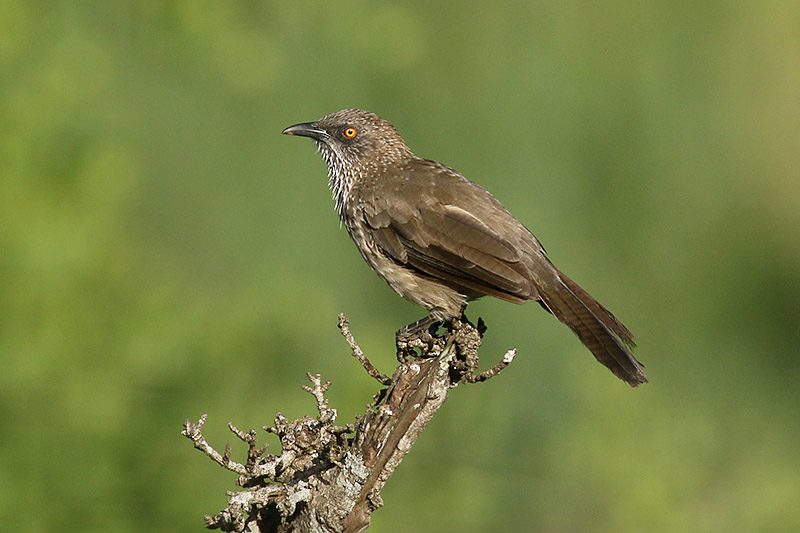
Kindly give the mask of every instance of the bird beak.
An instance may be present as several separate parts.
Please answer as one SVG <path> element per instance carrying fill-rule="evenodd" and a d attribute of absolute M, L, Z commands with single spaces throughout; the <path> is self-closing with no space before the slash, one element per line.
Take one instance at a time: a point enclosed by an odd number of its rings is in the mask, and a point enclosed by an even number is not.
<path fill-rule="evenodd" d="M 327 132 L 319 127 L 317 122 L 308 122 L 306 123 L 301 123 L 293 125 L 283 130 L 283 134 L 309 137 L 318 140 L 322 140 L 322 138 L 328 136 Z"/>

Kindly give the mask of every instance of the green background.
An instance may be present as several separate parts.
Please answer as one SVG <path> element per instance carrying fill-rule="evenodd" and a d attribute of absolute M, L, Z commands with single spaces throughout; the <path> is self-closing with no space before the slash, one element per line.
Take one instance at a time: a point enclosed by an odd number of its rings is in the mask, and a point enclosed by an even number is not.
<path fill-rule="evenodd" d="M 619 316 L 635 332 L 652 384 L 631 390 L 593 360 L 569 331 L 534 305 L 519 307 L 487 299 L 469 308 L 490 326 L 482 352 L 487 367 L 512 346 L 520 353 L 506 373 L 483 385 L 458 387 L 389 482 L 371 532 L 589 531 L 797 531 L 800 526 L 800 274 L 800 6 L 792 1 L 530 2 L 223 2 L 201 1 L 76 2 L 5 0 L 0 8 L 0 523 L 16 531 L 193 531 L 202 529 L 202 514 L 220 511 L 236 477 L 205 459 L 180 433 L 182 421 L 209 412 L 206 435 L 220 449 L 231 440 L 226 421 L 245 429 L 269 424 L 278 409 L 291 418 L 314 412 L 314 400 L 300 389 L 308 371 L 334 381 L 329 396 L 343 425 L 361 411 L 376 389 L 339 336 L 335 315 L 345 311 L 366 354 L 386 373 L 393 369 L 393 331 L 424 313 L 398 297 L 367 269 L 335 217 L 322 162 L 309 141 L 279 135 L 283 127 L 348 107 L 364 107 L 392 120 L 416 154 L 446 163 L 488 188 L 541 239 L 555 263 Z"/>

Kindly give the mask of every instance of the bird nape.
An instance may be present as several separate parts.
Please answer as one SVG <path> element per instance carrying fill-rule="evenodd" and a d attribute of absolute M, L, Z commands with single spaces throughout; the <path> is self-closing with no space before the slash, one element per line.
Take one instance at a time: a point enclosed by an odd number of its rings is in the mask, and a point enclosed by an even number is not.
<path fill-rule="evenodd" d="M 648 381 L 641 363 L 632 355 L 633 335 L 616 317 L 550 262 L 537 238 L 486 190 L 445 165 L 415 156 L 391 124 L 373 113 L 356 109 L 348 109 L 328 115 L 315 122 L 300 123 L 286 128 L 284 134 L 308 137 L 314 140 L 328 167 L 329 183 L 340 219 L 368 265 L 402 297 L 425 308 L 436 322 L 460 317 L 468 301 L 488 295 L 518 304 L 534 299 L 572 330 L 597 359 L 617 376 L 634 387 Z"/>

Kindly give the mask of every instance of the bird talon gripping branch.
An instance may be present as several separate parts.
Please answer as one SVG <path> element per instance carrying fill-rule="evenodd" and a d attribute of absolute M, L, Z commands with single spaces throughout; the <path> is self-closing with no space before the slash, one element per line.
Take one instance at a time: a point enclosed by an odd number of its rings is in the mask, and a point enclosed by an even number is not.
<path fill-rule="evenodd" d="M 616 317 L 550 262 L 537 238 L 486 190 L 445 165 L 415 156 L 391 124 L 373 113 L 350 108 L 316 120 L 287 127 L 282 133 L 313 138 L 328 167 L 329 183 L 340 219 L 369 266 L 404 298 L 425 308 L 431 315 L 400 331 L 425 323 L 426 327 L 460 317 L 468 301 L 488 295 L 519 304 L 533 299 L 572 330 L 597 359 L 617 376 L 632 386 L 647 382 L 642 364 L 632 355 L 633 335 Z M 407 351 L 419 337 L 402 337 L 398 331 L 398 353 Z"/>

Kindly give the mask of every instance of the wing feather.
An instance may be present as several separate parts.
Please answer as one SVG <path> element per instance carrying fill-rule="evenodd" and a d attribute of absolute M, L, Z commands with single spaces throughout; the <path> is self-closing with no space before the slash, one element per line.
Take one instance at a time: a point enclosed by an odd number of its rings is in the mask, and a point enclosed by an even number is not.
<path fill-rule="evenodd" d="M 366 204 L 380 207 L 365 211 L 366 222 L 372 230 L 373 239 L 383 252 L 397 262 L 426 274 L 473 297 L 490 295 L 518 303 L 536 296 L 536 291 L 528 277 L 526 268 L 520 261 L 520 253 L 513 244 L 503 238 L 488 225 L 464 208 L 450 204 L 429 203 L 415 210 L 412 217 L 406 212 L 411 207 L 403 202 L 387 202 L 384 195 L 382 204 L 377 201 Z"/>

